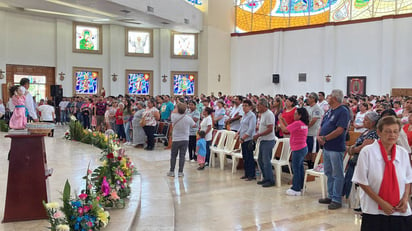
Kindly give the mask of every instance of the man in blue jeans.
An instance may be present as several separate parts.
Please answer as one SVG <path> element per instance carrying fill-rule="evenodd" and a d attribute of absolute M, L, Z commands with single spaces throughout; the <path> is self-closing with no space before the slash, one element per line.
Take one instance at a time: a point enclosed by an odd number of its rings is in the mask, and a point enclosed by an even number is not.
<path fill-rule="evenodd" d="M 342 104 L 343 98 L 343 91 L 336 89 L 333 90 L 328 100 L 331 109 L 324 115 L 321 125 L 319 136 L 317 137 L 319 144 L 323 146 L 324 172 L 328 179 L 327 182 L 328 197 L 319 199 L 319 203 L 328 204 L 328 209 L 332 210 L 342 208 L 342 191 L 344 183 L 344 179 L 343 158 L 345 150 L 346 132 L 350 118 L 349 110 Z"/>
<path fill-rule="evenodd" d="M 261 187 L 271 187 L 275 185 L 274 176 L 271 161 L 272 155 L 272 151 L 275 144 L 275 135 L 274 131 L 275 119 L 274 115 L 271 110 L 268 110 L 269 105 L 267 100 L 261 97 L 257 105 L 257 109 L 260 115 L 259 132 L 253 136 L 254 141 L 255 140 L 259 139 L 260 141 L 258 159 L 258 163 L 260 168 L 262 172 L 263 180 L 256 183 L 263 186 Z"/>

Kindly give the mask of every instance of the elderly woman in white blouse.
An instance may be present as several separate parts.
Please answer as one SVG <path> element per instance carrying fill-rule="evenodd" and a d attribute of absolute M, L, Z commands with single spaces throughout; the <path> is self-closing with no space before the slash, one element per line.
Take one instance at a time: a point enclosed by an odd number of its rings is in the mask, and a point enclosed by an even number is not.
<path fill-rule="evenodd" d="M 352 181 L 361 187 L 360 198 L 363 215 L 361 229 L 363 231 L 393 231 L 391 230 L 402 231 L 411 230 L 412 226 L 412 213 L 408 202 L 410 191 L 410 183 L 412 183 L 412 171 L 407 151 L 402 147 L 396 144 L 401 128 L 400 121 L 393 116 L 384 117 L 378 122 L 377 129 L 379 140 L 370 145 L 365 146 L 360 152 L 359 157 Z"/>

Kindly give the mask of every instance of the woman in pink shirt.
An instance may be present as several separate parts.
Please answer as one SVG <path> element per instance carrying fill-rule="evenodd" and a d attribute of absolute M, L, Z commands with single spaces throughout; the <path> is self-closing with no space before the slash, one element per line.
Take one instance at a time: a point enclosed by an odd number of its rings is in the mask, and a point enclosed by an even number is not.
<path fill-rule="evenodd" d="M 309 116 L 307 110 L 304 108 L 297 108 L 294 114 L 294 122 L 290 123 L 286 128 L 282 122 L 279 125 L 283 132 L 287 132 L 290 133 L 290 145 L 292 152 L 292 166 L 293 174 L 292 187 L 286 191 L 286 194 L 292 196 L 300 196 L 304 181 L 304 168 L 303 161 L 304 163 L 304 158 L 308 152 L 306 141 L 308 132 Z M 281 115 L 278 116 L 281 117 Z"/>

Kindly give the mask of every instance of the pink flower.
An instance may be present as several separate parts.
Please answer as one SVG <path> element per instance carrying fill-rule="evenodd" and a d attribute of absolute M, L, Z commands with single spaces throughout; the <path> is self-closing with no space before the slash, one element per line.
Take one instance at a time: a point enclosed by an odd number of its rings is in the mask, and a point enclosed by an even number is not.
<path fill-rule="evenodd" d="M 83 193 L 79 195 L 79 197 L 81 200 L 85 200 L 86 199 L 88 195 Z"/>
<path fill-rule="evenodd" d="M 92 170 L 88 169 L 88 174 L 92 174 Z"/>
<path fill-rule="evenodd" d="M 88 213 L 86 212 L 90 211 L 90 207 L 89 206 L 85 206 L 83 207 L 84 213 Z"/>
<path fill-rule="evenodd" d="M 63 213 L 61 211 L 57 211 L 57 212 L 53 214 L 53 218 L 58 219 L 63 217 Z"/>
<path fill-rule="evenodd" d="M 120 199 L 120 198 L 117 194 L 115 190 L 114 189 L 111 193 L 111 198 L 115 200 Z"/>
<path fill-rule="evenodd" d="M 100 197 L 98 195 L 96 198 L 97 201 L 100 201 Z"/>
<path fill-rule="evenodd" d="M 104 177 L 102 183 L 101 189 L 103 196 L 105 196 L 109 195 L 110 191 L 110 186 L 106 179 L 106 177 Z"/>
<path fill-rule="evenodd" d="M 93 225 L 93 223 L 89 221 L 88 223 L 87 221 L 87 225 L 90 227 L 94 226 Z"/>
<path fill-rule="evenodd" d="M 89 184 L 88 187 L 88 189 L 92 189 L 93 185 L 92 187 L 92 184 Z"/>
<path fill-rule="evenodd" d="M 83 208 L 81 207 L 78 208 L 78 212 L 81 216 L 83 213 Z"/>

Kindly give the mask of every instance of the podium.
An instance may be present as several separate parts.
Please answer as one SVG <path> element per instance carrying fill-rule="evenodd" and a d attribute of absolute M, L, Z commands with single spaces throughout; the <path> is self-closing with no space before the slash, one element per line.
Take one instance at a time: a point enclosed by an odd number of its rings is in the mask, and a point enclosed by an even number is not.
<path fill-rule="evenodd" d="M 43 206 L 42 201 L 48 202 L 45 171 L 46 167 L 46 157 L 44 141 L 44 135 L 13 135 L 9 134 L 4 137 L 11 138 L 11 145 L 9 153 L 9 164 L 7 186 L 6 198 L 3 222 L 10 222 L 43 219 L 48 219 L 47 214 Z"/>

